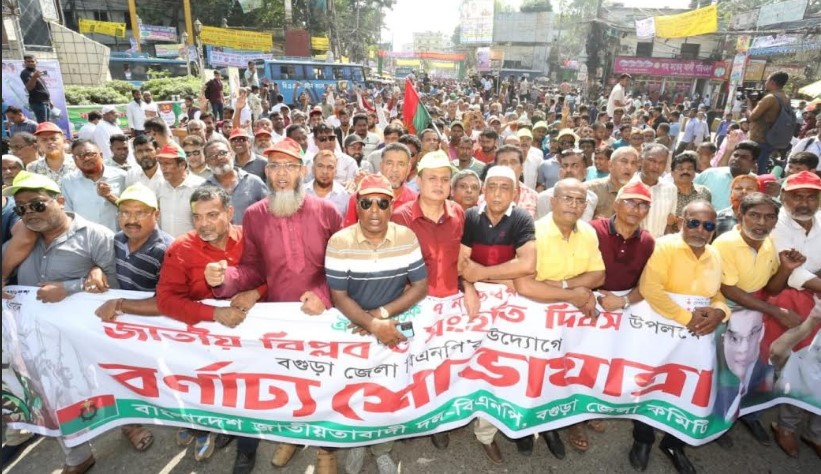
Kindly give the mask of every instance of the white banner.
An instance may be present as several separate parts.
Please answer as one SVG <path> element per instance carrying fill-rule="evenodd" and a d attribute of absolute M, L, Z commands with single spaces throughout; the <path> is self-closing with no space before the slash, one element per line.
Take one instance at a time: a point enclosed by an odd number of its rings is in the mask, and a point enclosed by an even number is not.
<path fill-rule="evenodd" d="M 12 426 L 51 436 L 63 436 L 70 447 L 126 423 L 145 423 L 198 428 L 260 438 L 325 446 L 353 446 L 428 434 L 458 427 L 481 415 L 513 438 L 594 418 L 618 417 L 639 419 L 697 446 L 713 439 L 730 427 L 736 413 L 713 409 L 717 379 L 714 336 L 695 338 L 684 327 L 657 315 L 645 304 L 636 304 L 632 313 L 603 313 L 596 319 L 585 318 L 569 304 L 537 305 L 500 286 L 482 285 L 482 314 L 470 321 L 463 312 L 461 298 L 427 299 L 397 319 L 412 322 L 416 336 L 390 350 L 371 337 L 350 334 L 347 320 L 335 309 L 313 318 L 300 313 L 299 303 L 257 304 L 237 329 L 206 322 L 193 327 L 165 318 L 122 316 L 115 322 L 103 323 L 92 314 L 104 300 L 116 297 L 142 297 L 146 294 L 114 291 L 104 295 L 76 294 L 55 305 L 36 302 L 34 288 L 10 287 L 14 299 L 3 303 L 3 416 Z M 722 385 L 723 397 L 731 402 L 742 390 L 732 383 Z M 817 399 L 811 403 L 799 398 L 786 400 L 819 412 Z"/>
<path fill-rule="evenodd" d="M 655 35 L 655 17 L 650 17 L 645 19 L 635 21 L 636 29 L 636 34 L 639 39 L 644 39 L 653 38 Z"/>

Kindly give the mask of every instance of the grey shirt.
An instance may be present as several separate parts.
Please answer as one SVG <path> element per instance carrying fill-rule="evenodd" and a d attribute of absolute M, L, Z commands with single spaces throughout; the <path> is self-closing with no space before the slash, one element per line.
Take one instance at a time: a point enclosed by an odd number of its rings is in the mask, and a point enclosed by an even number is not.
<path fill-rule="evenodd" d="M 555 157 L 550 158 L 545 160 L 539 165 L 537 173 L 537 184 L 542 186 L 546 189 L 550 189 L 558 182 L 561 165 Z"/>
<path fill-rule="evenodd" d="M 68 294 L 73 294 L 83 290 L 83 282 L 92 267 L 97 266 L 103 270 L 112 288 L 117 288 L 115 255 L 114 250 L 114 232 L 99 224 L 92 223 L 73 213 L 65 212 L 73 220 L 67 232 L 57 238 L 46 248 L 43 239 L 39 237 L 32 251 L 19 267 L 17 276 L 19 285 L 36 286 L 41 282 L 63 282 Z"/>
<path fill-rule="evenodd" d="M 231 196 L 231 202 L 234 209 L 233 224 L 241 225 L 244 214 L 247 208 L 251 205 L 268 196 L 268 189 L 264 182 L 257 176 L 249 173 L 238 167 L 234 167 L 234 170 L 237 174 L 237 180 L 236 184 L 232 190 L 227 190 Z M 206 185 L 212 185 L 221 188 L 216 176 L 212 175 L 205 182 Z"/>

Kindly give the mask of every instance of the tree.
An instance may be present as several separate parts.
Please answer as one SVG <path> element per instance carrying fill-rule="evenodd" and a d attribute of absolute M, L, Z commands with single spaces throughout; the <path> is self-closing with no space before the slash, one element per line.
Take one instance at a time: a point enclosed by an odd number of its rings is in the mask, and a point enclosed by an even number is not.
<path fill-rule="evenodd" d="M 553 8 L 550 0 L 525 0 L 520 7 L 520 12 L 526 13 L 537 12 L 552 12 Z"/>

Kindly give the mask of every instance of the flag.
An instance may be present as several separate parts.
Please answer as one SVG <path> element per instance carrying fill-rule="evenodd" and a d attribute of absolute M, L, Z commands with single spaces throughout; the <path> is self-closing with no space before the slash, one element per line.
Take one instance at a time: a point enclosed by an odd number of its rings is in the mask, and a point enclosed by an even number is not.
<path fill-rule="evenodd" d="M 85 429 L 89 429 L 104 422 L 108 419 L 118 416 L 118 410 L 115 399 L 113 395 L 98 395 L 58 410 L 56 413 L 61 430 L 64 435 L 75 433 Z"/>
<path fill-rule="evenodd" d="M 431 117 L 424 105 L 421 101 L 410 79 L 406 79 L 403 110 L 403 121 L 405 126 L 409 132 L 414 134 L 427 128 L 432 121 Z"/>

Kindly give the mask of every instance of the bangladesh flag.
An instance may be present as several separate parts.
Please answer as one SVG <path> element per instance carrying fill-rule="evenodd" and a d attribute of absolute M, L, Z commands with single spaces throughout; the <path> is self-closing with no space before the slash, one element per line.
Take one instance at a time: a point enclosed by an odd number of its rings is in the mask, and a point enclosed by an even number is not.
<path fill-rule="evenodd" d="M 420 100 L 418 94 L 409 78 L 405 81 L 405 89 L 403 109 L 403 121 L 405 126 L 409 132 L 415 134 L 429 127 L 432 120 L 427 110 Z"/>
<path fill-rule="evenodd" d="M 99 395 L 79 402 L 67 407 L 57 410 L 57 416 L 61 431 L 65 435 L 72 434 L 83 430 L 92 428 L 108 420 L 118 416 L 118 410 L 115 399 L 113 395 Z"/>

